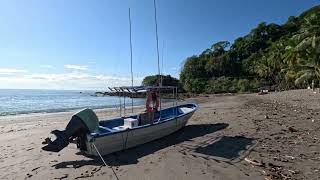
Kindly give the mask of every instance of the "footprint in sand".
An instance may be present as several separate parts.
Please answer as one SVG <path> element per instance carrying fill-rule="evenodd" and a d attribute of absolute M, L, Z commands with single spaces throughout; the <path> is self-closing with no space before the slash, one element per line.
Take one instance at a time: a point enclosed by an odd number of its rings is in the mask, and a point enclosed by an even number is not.
<path fill-rule="evenodd" d="M 73 179 L 77 179 L 86 178 L 92 177 L 92 175 L 86 174 L 80 174 L 82 175 Z"/>
<path fill-rule="evenodd" d="M 42 166 L 38 167 L 37 167 L 31 170 L 31 171 L 35 171 L 41 167 Z"/>
<path fill-rule="evenodd" d="M 68 178 L 69 175 L 68 174 L 64 174 L 64 176 L 55 178 L 53 179 L 59 179 L 60 180 Z"/>
<path fill-rule="evenodd" d="M 27 177 L 30 178 L 34 175 L 27 173 Z"/>

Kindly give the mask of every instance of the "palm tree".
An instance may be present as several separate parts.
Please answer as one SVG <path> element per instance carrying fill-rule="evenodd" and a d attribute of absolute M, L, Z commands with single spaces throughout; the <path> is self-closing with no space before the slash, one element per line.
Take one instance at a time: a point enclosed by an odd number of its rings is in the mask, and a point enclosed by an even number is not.
<path fill-rule="evenodd" d="M 292 37 L 288 42 L 288 46 L 286 47 L 286 51 L 284 55 L 284 61 L 288 64 L 288 68 L 284 69 L 283 72 L 288 72 L 287 75 L 290 80 L 295 76 L 295 82 L 294 80 L 296 86 L 300 86 L 304 82 L 316 79 L 320 80 L 320 19 L 320 15 L 313 14 L 305 18 L 304 17 L 304 22 L 300 31 L 300 32 Z"/>
<path fill-rule="evenodd" d="M 302 52 L 304 53 L 300 56 L 303 57 L 299 60 L 298 64 L 301 70 L 297 73 L 299 74 L 297 79 L 296 80 L 297 85 L 298 84 L 302 82 L 300 81 L 314 79 L 320 80 L 320 37 L 316 37 L 314 36 L 311 38 L 306 38 L 308 39 L 302 42 L 303 44 L 299 46 L 301 47 L 305 47 Z"/>

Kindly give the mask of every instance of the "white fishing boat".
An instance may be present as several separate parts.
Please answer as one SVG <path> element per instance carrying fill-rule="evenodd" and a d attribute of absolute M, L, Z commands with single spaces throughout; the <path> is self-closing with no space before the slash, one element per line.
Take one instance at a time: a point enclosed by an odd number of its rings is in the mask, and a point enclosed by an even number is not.
<path fill-rule="evenodd" d="M 198 108 L 196 104 L 185 104 L 164 109 L 155 113 L 154 114 L 153 122 L 149 124 L 145 124 L 141 123 L 141 117 L 138 115 L 130 116 L 123 118 L 118 118 L 110 120 L 103 120 L 99 122 L 99 132 L 95 133 L 87 134 L 85 141 L 85 148 L 84 152 L 90 155 L 99 156 L 98 151 L 101 155 L 105 155 L 113 152 L 120 151 L 126 149 L 152 141 L 163 137 L 175 132 L 184 127 L 187 123 L 189 119 Z"/>

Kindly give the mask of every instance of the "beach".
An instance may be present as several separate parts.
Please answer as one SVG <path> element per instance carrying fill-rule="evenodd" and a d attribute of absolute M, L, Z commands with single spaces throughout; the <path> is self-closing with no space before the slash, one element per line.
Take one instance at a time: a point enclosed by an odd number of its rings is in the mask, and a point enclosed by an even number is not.
<path fill-rule="evenodd" d="M 75 144 L 71 144 L 59 153 L 50 153 L 41 150 L 43 140 L 48 136 L 51 130 L 64 128 L 74 112 L 48 113 L 8 116 L 0 116 L 0 179 L 118 179 L 146 180 L 183 179 L 255 179 L 320 179 L 320 93 L 315 94 L 310 90 L 291 90 L 293 91 L 275 92 L 260 96 L 256 94 L 248 94 L 200 95 L 185 101 L 199 103 L 199 109 L 191 118 L 185 128 L 164 138 L 133 148 L 104 156 L 108 167 L 104 166 L 100 159 L 85 156 L 78 151 Z M 97 110 L 97 115 L 102 119 L 108 119 L 120 115 L 117 111 L 109 109 Z M 136 107 L 135 112 L 142 111 Z"/>

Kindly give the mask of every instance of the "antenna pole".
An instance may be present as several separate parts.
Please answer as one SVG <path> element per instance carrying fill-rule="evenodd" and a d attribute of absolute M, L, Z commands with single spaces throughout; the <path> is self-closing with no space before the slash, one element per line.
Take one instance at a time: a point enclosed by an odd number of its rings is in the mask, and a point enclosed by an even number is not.
<path fill-rule="evenodd" d="M 129 29 L 130 33 L 130 55 L 131 71 L 131 86 L 133 89 L 133 66 L 132 55 L 133 57 L 132 52 L 132 34 L 131 19 L 131 12 L 129 7 L 129 27 L 130 31 Z M 131 110 L 133 114 L 133 95 L 131 92 L 131 105 L 132 107 Z"/>
<path fill-rule="evenodd" d="M 164 40 L 163 43 L 162 49 L 161 60 L 161 87 L 163 84 L 163 74 L 164 76 L 163 70 L 164 66 L 163 68 L 163 63 L 164 49 Z"/>
<path fill-rule="evenodd" d="M 156 35 L 157 51 L 157 59 L 158 67 L 158 71 L 159 79 L 160 77 L 160 64 L 159 51 L 158 32 L 157 16 L 156 1 L 157 0 L 154 0 L 154 15 L 155 21 L 156 31 Z M 160 79 L 159 80 L 159 87 L 160 85 Z"/>
<path fill-rule="evenodd" d="M 158 90 L 160 102 L 160 116 L 159 120 L 161 120 L 161 112 L 162 108 L 161 95 L 161 91 L 160 89 L 162 85 L 161 81 L 160 66 L 159 49 L 158 31 L 157 17 L 156 0 L 154 0 L 154 15 L 155 21 L 156 31 L 156 35 L 157 51 L 157 55 L 158 71 L 158 82 L 159 88 Z"/>

